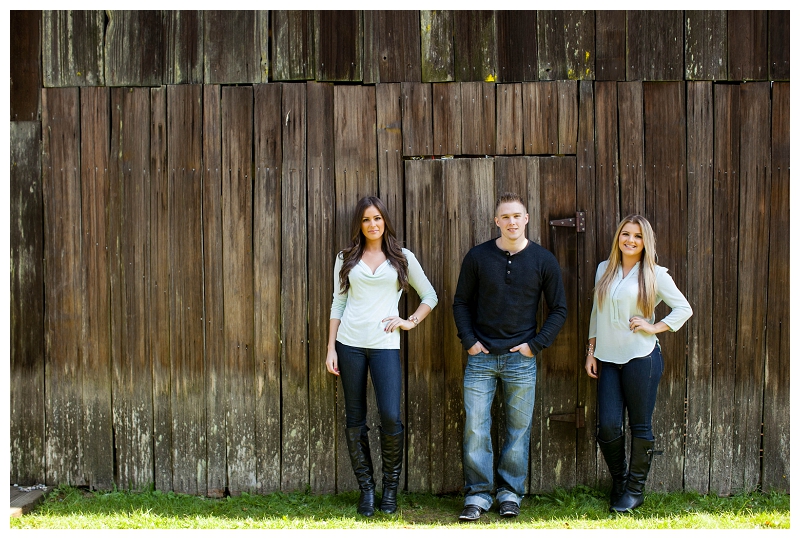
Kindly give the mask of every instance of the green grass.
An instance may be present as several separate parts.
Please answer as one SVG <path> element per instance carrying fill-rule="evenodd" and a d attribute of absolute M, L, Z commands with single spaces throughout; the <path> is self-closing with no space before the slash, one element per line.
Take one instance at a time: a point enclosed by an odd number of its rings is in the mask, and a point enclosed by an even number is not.
<path fill-rule="evenodd" d="M 336 495 L 313 495 L 306 493 L 251 495 L 214 499 L 154 491 L 137 493 L 116 491 L 92 492 L 70 487 L 60 487 L 49 494 L 33 513 L 11 519 L 10 526 L 15 529 L 192 528 L 230 529 L 259 528 L 286 529 L 387 528 L 411 528 L 554 529 L 617 529 L 630 528 L 663 529 L 700 528 L 788 529 L 790 525 L 790 495 L 750 493 L 725 498 L 691 493 L 647 493 L 644 505 L 631 516 L 610 515 L 604 493 L 585 487 L 525 497 L 518 519 L 502 519 L 493 508 L 478 523 L 462 524 L 456 519 L 463 503 L 462 496 L 438 496 L 423 494 L 399 494 L 400 509 L 396 515 L 377 514 L 371 518 L 360 517 L 355 510 L 358 494 L 353 492 Z"/>

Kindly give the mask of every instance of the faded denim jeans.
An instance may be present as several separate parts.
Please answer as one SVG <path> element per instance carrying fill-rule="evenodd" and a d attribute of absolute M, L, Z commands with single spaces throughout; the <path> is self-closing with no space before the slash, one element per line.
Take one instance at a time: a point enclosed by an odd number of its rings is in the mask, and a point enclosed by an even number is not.
<path fill-rule="evenodd" d="M 476 505 L 487 511 L 493 504 L 492 492 L 496 486 L 498 502 L 513 501 L 519 504 L 525 492 L 529 458 L 530 436 L 535 394 L 536 370 L 536 358 L 529 358 L 517 352 L 500 354 L 478 354 L 469 357 L 464 376 L 464 404 L 466 413 L 464 435 L 465 505 Z M 492 419 L 491 408 L 498 382 L 502 384 L 505 404 L 506 430 L 497 470 L 496 485 L 493 470 L 494 457 L 490 432 Z"/>

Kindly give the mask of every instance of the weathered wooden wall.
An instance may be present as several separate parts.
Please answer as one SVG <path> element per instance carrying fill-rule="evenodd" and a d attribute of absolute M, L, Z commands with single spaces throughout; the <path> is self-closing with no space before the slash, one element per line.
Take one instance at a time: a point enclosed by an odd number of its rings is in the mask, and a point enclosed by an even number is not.
<path fill-rule="evenodd" d="M 413 491 L 452 492 L 461 488 L 462 378 L 465 356 L 456 337 L 451 306 L 460 262 L 469 247 L 496 234 L 491 218 L 496 194 L 514 189 L 529 202 L 528 236 L 553 251 L 562 265 L 570 316 L 556 343 L 540 356 L 529 486 L 532 492 L 609 480 L 594 441 L 595 385 L 581 369 L 595 268 L 606 257 L 616 223 L 625 213 L 642 212 L 655 226 L 660 257 L 696 311 L 683 330 L 661 338 L 667 361 L 654 423 L 659 450 L 649 484 L 652 489 L 729 493 L 757 488 L 789 491 L 788 229 L 789 219 L 789 69 L 787 12 L 483 12 L 12 12 L 12 29 L 26 39 L 12 40 L 11 143 L 12 156 L 11 481 L 159 489 L 211 495 L 303 489 L 329 493 L 357 488 L 344 447 L 340 386 L 324 367 L 334 254 L 346 243 L 351 209 L 360 195 L 377 194 L 386 201 L 400 237 L 419 259 L 440 296 L 440 304 L 419 328 L 403 336 L 405 422 L 408 435 L 404 487 Z M 586 211 L 586 232 L 550 226 L 548 221 L 571 216 Z"/>

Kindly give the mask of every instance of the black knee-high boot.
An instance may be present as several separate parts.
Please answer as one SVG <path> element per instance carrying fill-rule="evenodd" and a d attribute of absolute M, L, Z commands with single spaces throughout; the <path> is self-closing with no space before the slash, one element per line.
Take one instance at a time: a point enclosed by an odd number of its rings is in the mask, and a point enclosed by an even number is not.
<path fill-rule="evenodd" d="M 616 504 L 622 496 L 625 491 L 627 479 L 627 464 L 625 452 L 625 436 L 623 435 L 618 438 L 609 442 L 604 442 L 598 438 L 597 443 L 600 448 L 609 471 L 612 478 L 612 488 L 610 494 L 610 505 L 612 506 Z"/>
<path fill-rule="evenodd" d="M 628 512 L 638 507 L 643 503 L 644 496 L 643 489 L 649 473 L 652 460 L 654 442 L 633 436 L 631 444 L 631 453 L 630 464 L 626 488 L 624 493 L 616 503 L 611 505 L 611 512 Z"/>
<path fill-rule="evenodd" d="M 358 513 L 364 516 L 373 516 L 374 512 L 375 490 L 375 483 L 373 477 L 373 467 L 369 447 L 368 434 L 368 427 L 361 427 L 346 428 L 346 439 L 351 462 L 360 490 L 360 495 L 358 505 Z"/>
<path fill-rule="evenodd" d="M 390 435 L 386 434 L 381 427 L 380 434 L 382 457 L 383 480 L 382 478 L 383 495 L 380 504 L 380 510 L 386 513 L 394 513 L 397 508 L 397 500 L 396 496 L 401 474 L 403 457 L 404 435 L 404 429 L 396 434 Z"/>

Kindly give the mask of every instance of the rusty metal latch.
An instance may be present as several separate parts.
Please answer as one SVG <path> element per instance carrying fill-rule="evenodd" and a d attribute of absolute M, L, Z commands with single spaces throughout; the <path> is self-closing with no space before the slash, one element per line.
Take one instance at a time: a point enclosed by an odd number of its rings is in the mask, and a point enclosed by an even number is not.
<path fill-rule="evenodd" d="M 551 414 L 548 418 L 553 421 L 572 423 L 576 424 L 576 428 L 583 428 L 585 425 L 585 415 L 583 407 L 576 407 L 575 413 L 557 414 Z"/>
<path fill-rule="evenodd" d="M 550 226 L 569 227 L 575 227 L 577 232 L 585 232 L 585 212 L 576 212 L 576 213 L 574 218 L 569 218 L 554 220 L 549 221 Z"/>

